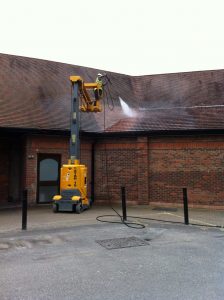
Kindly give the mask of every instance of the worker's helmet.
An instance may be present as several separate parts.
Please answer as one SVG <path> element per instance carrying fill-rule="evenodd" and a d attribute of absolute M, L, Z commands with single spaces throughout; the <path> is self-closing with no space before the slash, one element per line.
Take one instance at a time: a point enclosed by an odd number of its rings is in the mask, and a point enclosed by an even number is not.
<path fill-rule="evenodd" d="M 103 77 L 104 76 L 100 73 L 98 73 L 97 76 L 97 77 L 101 78 L 99 77 Z"/>

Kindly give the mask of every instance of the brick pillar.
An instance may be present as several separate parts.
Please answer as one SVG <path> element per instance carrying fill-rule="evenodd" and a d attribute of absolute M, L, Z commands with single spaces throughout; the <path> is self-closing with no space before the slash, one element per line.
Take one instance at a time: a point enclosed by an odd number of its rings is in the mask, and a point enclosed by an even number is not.
<path fill-rule="evenodd" d="M 137 158 L 138 178 L 138 204 L 145 205 L 149 204 L 149 195 L 148 176 L 149 176 L 148 171 L 148 138 L 146 137 L 138 137 L 137 140 Z"/>

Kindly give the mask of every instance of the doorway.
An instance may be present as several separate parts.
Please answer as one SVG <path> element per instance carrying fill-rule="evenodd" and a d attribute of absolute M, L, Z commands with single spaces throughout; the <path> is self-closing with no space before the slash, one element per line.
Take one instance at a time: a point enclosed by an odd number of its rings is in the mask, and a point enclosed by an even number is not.
<path fill-rule="evenodd" d="M 59 173 L 60 175 L 61 156 L 56 154 L 40 154 L 39 153 L 38 158 L 37 191 L 37 203 L 48 203 L 52 202 L 52 197 L 57 194 L 59 193 L 60 182 L 60 178 Z"/>

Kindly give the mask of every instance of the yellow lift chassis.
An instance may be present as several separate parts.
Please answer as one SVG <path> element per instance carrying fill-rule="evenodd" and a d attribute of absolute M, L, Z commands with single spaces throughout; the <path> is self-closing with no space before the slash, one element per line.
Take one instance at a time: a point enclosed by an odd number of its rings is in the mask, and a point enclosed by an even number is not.
<path fill-rule="evenodd" d="M 99 102 L 103 96 L 103 87 L 101 79 L 98 78 L 100 74 L 99 73 L 95 83 L 84 83 L 83 79 L 79 76 L 71 76 L 70 80 L 72 84 L 73 91 L 71 104 L 70 143 L 70 159 L 68 160 L 68 164 L 64 164 L 61 168 L 60 177 L 60 195 L 55 195 L 53 198 L 53 212 L 64 211 L 73 211 L 77 213 L 80 213 L 91 206 L 91 199 L 88 199 L 87 194 L 87 167 L 80 163 L 80 152 L 79 123 L 80 110 L 84 112 L 101 112 L 102 110 Z M 93 94 L 96 96 L 92 99 L 87 90 L 93 90 Z"/>

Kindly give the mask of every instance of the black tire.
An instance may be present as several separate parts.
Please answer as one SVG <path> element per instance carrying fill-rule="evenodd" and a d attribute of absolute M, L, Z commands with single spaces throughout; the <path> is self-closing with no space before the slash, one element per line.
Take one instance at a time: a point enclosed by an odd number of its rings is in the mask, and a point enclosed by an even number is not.
<path fill-rule="evenodd" d="M 57 213 L 58 211 L 58 204 L 57 203 L 53 203 L 53 208 L 52 208 L 54 213 Z"/>
<path fill-rule="evenodd" d="M 91 208 L 93 204 L 93 200 L 91 198 L 89 201 L 89 208 Z"/>
<path fill-rule="evenodd" d="M 76 205 L 76 213 L 79 214 L 83 211 L 82 205 L 79 203 Z"/>

